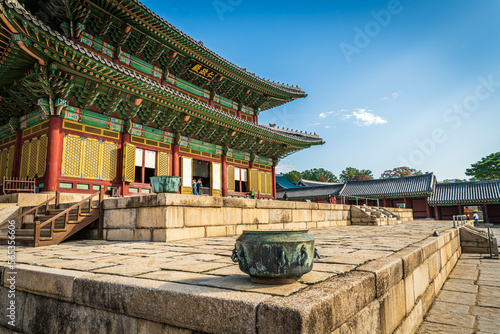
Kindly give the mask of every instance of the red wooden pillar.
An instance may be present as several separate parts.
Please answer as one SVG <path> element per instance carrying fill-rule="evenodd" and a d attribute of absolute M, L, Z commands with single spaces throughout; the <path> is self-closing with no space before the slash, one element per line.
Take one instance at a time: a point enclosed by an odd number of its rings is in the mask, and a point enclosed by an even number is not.
<path fill-rule="evenodd" d="M 179 149 L 179 145 L 175 144 L 173 144 L 172 147 L 172 176 L 181 176 L 180 169 L 180 162 Z"/>
<path fill-rule="evenodd" d="M 436 220 L 440 220 L 440 216 L 439 209 L 437 205 L 434 206 L 435 218 Z"/>
<path fill-rule="evenodd" d="M 482 206 L 483 210 L 483 221 L 484 223 L 488 223 L 489 221 L 487 208 L 487 204 L 485 202 Z"/>
<path fill-rule="evenodd" d="M 275 166 L 272 166 L 272 189 L 273 187 L 272 193 L 273 199 L 276 200 L 276 177 Z"/>
<path fill-rule="evenodd" d="M 18 131 L 16 134 L 15 146 L 14 153 L 14 159 L 13 164 L 12 177 L 19 177 L 20 175 L 20 169 L 22 153 L 22 130 L 18 129 Z"/>
<path fill-rule="evenodd" d="M 48 191 L 53 192 L 57 191 L 58 185 L 58 179 L 61 174 L 63 144 L 63 136 L 62 127 L 63 119 L 52 115 L 49 119 L 48 141 L 47 150 L 46 169 L 45 178 L 44 191 Z"/>
<path fill-rule="evenodd" d="M 126 133 L 123 133 L 122 136 L 121 151 L 121 155 L 119 156 L 117 165 L 118 167 L 118 174 L 119 178 L 118 179 L 121 183 L 121 195 L 123 196 L 127 196 L 128 194 L 128 189 L 126 183 L 123 178 L 123 166 L 124 158 L 123 160 L 125 149 L 125 144 L 131 142 L 131 138 L 130 134 Z"/>
<path fill-rule="evenodd" d="M 258 124 L 258 117 L 259 116 L 255 115 L 253 117 L 253 122 L 256 124 Z"/>
<path fill-rule="evenodd" d="M 404 199 L 405 208 L 408 208 L 408 201 L 407 197 L 402 198 Z"/>
<path fill-rule="evenodd" d="M 227 162 L 226 155 L 222 155 L 221 159 L 222 165 L 221 163 L 222 173 L 222 186 L 221 184 L 222 190 L 222 197 L 227 197 L 228 192 L 227 177 Z"/>
<path fill-rule="evenodd" d="M 426 214 L 427 218 L 431 218 L 431 215 L 430 208 L 427 198 L 425 198 L 426 212 Z"/>
<path fill-rule="evenodd" d="M 458 211 L 461 216 L 463 213 L 463 206 L 459 204 L 458 205 Z"/>
<path fill-rule="evenodd" d="M 383 206 L 383 207 L 387 207 L 387 202 L 386 198 L 383 198 L 383 204 L 382 202 Z"/>

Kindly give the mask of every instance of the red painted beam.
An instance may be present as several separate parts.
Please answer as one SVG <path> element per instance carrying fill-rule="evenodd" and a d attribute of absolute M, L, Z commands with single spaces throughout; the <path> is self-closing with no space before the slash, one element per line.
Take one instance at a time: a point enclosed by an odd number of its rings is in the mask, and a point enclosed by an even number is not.
<path fill-rule="evenodd" d="M 48 141 L 47 150 L 47 154 L 46 169 L 44 191 L 48 191 L 53 192 L 58 190 L 58 179 L 61 174 L 63 144 L 64 137 L 62 130 L 63 119 L 52 115 L 49 119 Z"/>

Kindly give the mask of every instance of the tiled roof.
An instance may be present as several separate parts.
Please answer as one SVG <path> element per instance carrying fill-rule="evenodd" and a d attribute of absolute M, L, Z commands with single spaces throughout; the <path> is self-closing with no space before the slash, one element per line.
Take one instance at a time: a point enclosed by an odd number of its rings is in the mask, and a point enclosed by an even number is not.
<path fill-rule="evenodd" d="M 310 198 L 325 197 L 329 195 L 339 195 L 341 191 L 345 184 L 336 184 L 334 185 L 323 186 L 307 187 L 301 187 L 286 189 L 277 189 L 277 198 L 282 199 L 285 192 L 288 194 L 288 198 L 292 199 L 297 198 Z"/>
<path fill-rule="evenodd" d="M 347 181 L 340 195 L 342 196 L 377 197 L 402 196 L 430 194 L 434 190 L 436 179 L 432 173 L 422 175 L 388 179 L 365 180 L 359 181 Z"/>
<path fill-rule="evenodd" d="M 263 83 L 265 83 L 285 92 L 307 96 L 301 89 L 301 88 L 275 82 L 258 77 L 256 74 L 250 72 L 245 69 L 238 66 L 230 62 L 216 53 L 209 49 L 204 46 L 203 44 L 196 41 L 192 38 L 161 17 L 141 2 L 138 0 L 131 0 L 135 3 L 143 9 L 143 10 L 170 29 L 174 31 L 181 36 L 192 43 L 195 47 L 211 55 L 216 58 L 223 63 L 240 71 L 258 80 Z"/>
<path fill-rule="evenodd" d="M 301 178 L 298 182 L 297 184 L 303 186 L 310 187 L 319 186 L 323 186 L 340 184 L 342 183 L 325 182 L 308 180 Z"/>
<path fill-rule="evenodd" d="M 285 177 L 282 175 L 276 175 L 276 184 L 282 187 L 283 188 L 289 189 L 290 188 L 295 188 L 299 187 L 299 186 L 290 181 Z"/>
<path fill-rule="evenodd" d="M 290 133 L 286 131 L 268 126 L 253 123 L 222 111 L 207 104 L 194 99 L 182 93 L 161 84 L 140 74 L 136 73 L 126 68 L 114 63 L 103 57 L 75 43 L 42 22 L 16 1 L 0 0 L 0 4 L 4 4 L 18 13 L 38 27 L 47 32 L 68 46 L 73 48 L 83 54 L 109 67 L 126 75 L 142 81 L 142 82 L 166 92 L 172 95 L 177 96 L 210 110 L 213 112 L 224 115 L 224 116 L 252 126 L 259 129 L 270 132 L 299 141 L 317 144 L 325 143 L 316 135 L 297 132 Z"/>
<path fill-rule="evenodd" d="M 465 182 L 453 183 L 438 183 L 434 192 L 429 198 L 429 203 L 434 204 L 451 204 L 455 203 L 470 204 L 490 202 L 500 202 L 500 180 L 494 180 L 490 181 Z"/>

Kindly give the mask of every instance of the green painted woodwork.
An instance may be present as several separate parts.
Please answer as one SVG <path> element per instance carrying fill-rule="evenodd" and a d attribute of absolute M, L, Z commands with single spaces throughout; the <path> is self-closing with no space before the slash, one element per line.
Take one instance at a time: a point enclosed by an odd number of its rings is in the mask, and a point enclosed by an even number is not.
<path fill-rule="evenodd" d="M 85 109 L 94 105 L 108 115 L 118 111 L 121 120 L 126 121 L 137 119 L 143 124 L 154 123 L 161 131 L 168 130 L 172 133 L 180 133 L 218 144 L 222 147 L 237 147 L 242 150 L 277 159 L 301 149 L 323 143 L 317 136 L 306 141 L 283 135 L 269 129 L 236 119 L 202 103 L 188 99 L 152 81 L 138 75 L 134 75 L 120 67 L 112 64 L 104 59 L 95 58 L 81 52 L 67 40 L 42 30 L 10 8 L 3 6 L 2 10 L 14 26 L 23 26 L 24 33 L 18 35 L 18 41 L 23 43 L 35 55 L 51 66 L 37 66 L 34 71 L 23 72 L 25 77 L 12 85 L 9 91 L 0 94 L 6 103 L 1 107 L 8 112 L 0 114 L 0 119 L 5 120 L 24 109 L 19 107 L 23 104 L 30 106 L 29 112 L 33 110 L 34 101 L 38 101 L 42 97 L 53 102 L 38 106 L 47 114 L 56 114 L 65 110 L 61 101 L 70 97 L 78 108 Z M 104 125 L 103 119 L 82 113 L 82 120 Z M 157 138 L 159 134 L 149 130 L 150 139 Z M 6 86 L 3 77 L 0 81 L 0 86 Z M 244 93 L 240 86 L 234 89 Z M 44 88 L 36 90 L 35 86 Z"/>
<path fill-rule="evenodd" d="M 21 117 L 19 121 L 20 125 L 20 129 L 23 130 L 38 124 L 47 119 L 47 115 L 46 117 L 39 109 Z"/>
<path fill-rule="evenodd" d="M 89 184 L 77 184 L 77 188 L 76 186 L 77 189 L 88 190 L 90 188 Z"/>
<path fill-rule="evenodd" d="M 100 186 L 98 185 L 93 185 L 92 188 L 92 190 L 98 190 L 96 191 L 100 190 Z"/>
<path fill-rule="evenodd" d="M 73 184 L 72 183 L 60 182 L 59 185 L 60 188 L 72 189 L 73 188 Z"/>
<path fill-rule="evenodd" d="M 137 188 L 129 188 L 129 190 L 128 188 L 129 192 L 134 193 L 139 193 L 139 189 Z"/>

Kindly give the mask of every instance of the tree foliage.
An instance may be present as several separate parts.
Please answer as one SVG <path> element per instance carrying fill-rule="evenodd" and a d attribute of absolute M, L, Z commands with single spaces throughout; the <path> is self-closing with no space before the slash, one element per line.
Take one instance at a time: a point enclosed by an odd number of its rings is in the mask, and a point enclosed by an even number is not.
<path fill-rule="evenodd" d="M 340 180 L 343 182 L 350 180 L 369 180 L 373 179 L 373 175 L 372 171 L 365 169 L 358 170 L 357 168 L 349 167 L 348 167 L 342 171 L 340 175 Z"/>
<path fill-rule="evenodd" d="M 307 170 L 302 172 L 301 175 L 303 179 L 315 181 L 328 182 L 338 182 L 338 179 L 336 175 L 335 175 L 330 171 L 326 170 L 322 168 L 312 168 L 314 169 Z"/>
<path fill-rule="evenodd" d="M 493 153 L 483 158 L 479 161 L 471 165 L 471 167 L 466 170 L 465 174 L 474 178 L 478 180 L 489 180 L 500 179 L 500 152 L 496 152 L 498 153 Z"/>
<path fill-rule="evenodd" d="M 419 175 L 423 175 L 422 171 L 411 168 L 404 166 L 400 166 L 402 167 L 397 167 L 391 170 L 387 170 L 382 173 L 381 178 L 384 179 L 397 178 L 410 176 Z"/>
<path fill-rule="evenodd" d="M 283 174 L 288 180 L 296 184 L 301 178 L 314 181 L 329 182 L 339 182 L 337 177 L 330 171 L 326 170 L 322 168 L 316 168 L 300 172 L 294 170 L 288 173 Z"/>
<path fill-rule="evenodd" d="M 287 173 L 283 174 L 283 176 L 293 183 L 297 184 L 301 177 L 301 173 L 295 170 L 294 170 Z"/>

